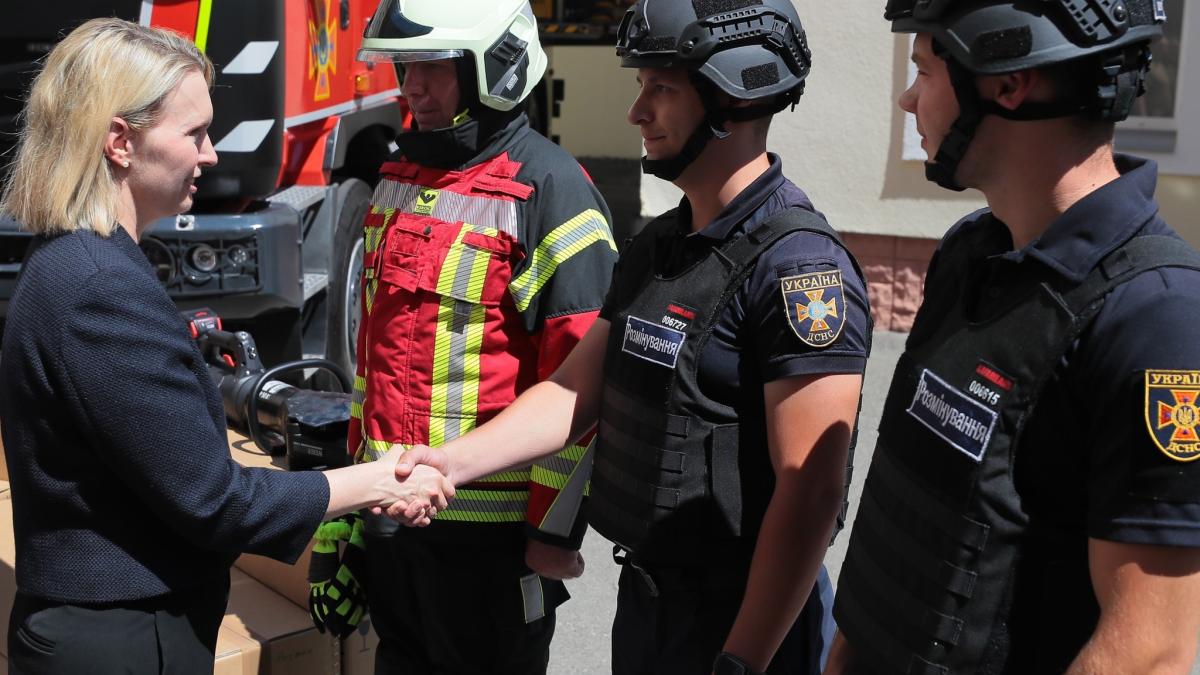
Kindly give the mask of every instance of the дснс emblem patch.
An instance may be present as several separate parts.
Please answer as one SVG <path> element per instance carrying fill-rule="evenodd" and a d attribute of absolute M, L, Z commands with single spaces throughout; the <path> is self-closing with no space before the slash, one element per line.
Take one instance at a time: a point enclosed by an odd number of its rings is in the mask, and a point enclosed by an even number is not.
<path fill-rule="evenodd" d="M 1188 462 L 1200 458 L 1200 434 L 1196 431 L 1200 423 L 1200 409 L 1197 405 L 1197 400 L 1200 396 L 1200 371 L 1160 370 L 1145 370 L 1145 417 L 1148 429 L 1157 447 L 1173 460 Z"/>
<path fill-rule="evenodd" d="M 817 348 L 827 347 L 835 342 L 841 332 L 845 317 L 845 307 L 841 271 L 835 269 L 788 277 L 780 280 L 785 312 L 793 330 L 804 343 Z"/>

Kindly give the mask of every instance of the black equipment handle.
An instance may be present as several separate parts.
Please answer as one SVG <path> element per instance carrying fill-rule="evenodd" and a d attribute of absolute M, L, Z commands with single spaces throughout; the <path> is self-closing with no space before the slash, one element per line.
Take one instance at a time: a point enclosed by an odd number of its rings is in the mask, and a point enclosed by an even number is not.
<path fill-rule="evenodd" d="M 335 363 L 327 359 L 310 358 L 277 365 L 265 371 L 257 377 L 246 402 L 246 421 L 250 438 L 259 450 L 267 454 L 271 454 L 270 445 L 265 439 L 258 418 L 260 394 L 265 384 L 286 373 L 307 368 L 315 368 L 327 371 L 336 377 L 344 393 L 351 393 L 351 382 L 347 374 Z"/>

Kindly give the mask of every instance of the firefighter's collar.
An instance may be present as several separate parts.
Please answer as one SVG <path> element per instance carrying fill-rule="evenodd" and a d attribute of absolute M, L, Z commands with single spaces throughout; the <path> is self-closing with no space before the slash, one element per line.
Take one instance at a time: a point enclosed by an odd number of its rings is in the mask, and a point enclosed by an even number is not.
<path fill-rule="evenodd" d="M 514 122 L 525 119 L 524 112 L 516 111 L 516 115 L 504 114 L 469 116 L 465 111 L 456 117 L 450 127 L 428 131 L 411 131 L 400 134 L 395 141 L 401 154 L 410 161 L 425 166 L 443 169 L 456 169 L 473 163 L 485 149 L 492 145 L 495 137 L 502 135 Z"/>

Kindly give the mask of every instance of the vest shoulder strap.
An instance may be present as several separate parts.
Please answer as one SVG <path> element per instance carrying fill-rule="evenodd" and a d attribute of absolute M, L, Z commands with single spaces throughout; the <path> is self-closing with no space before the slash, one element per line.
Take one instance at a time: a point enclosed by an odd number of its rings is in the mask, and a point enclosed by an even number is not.
<path fill-rule="evenodd" d="M 761 253 L 783 237 L 794 232 L 805 231 L 817 233 L 831 238 L 840 246 L 845 248 L 841 238 L 823 218 L 814 212 L 803 208 L 793 207 L 783 210 L 764 221 L 744 236 L 738 238 L 722 249 L 722 254 L 737 267 L 744 267 L 753 263 Z"/>
<path fill-rule="evenodd" d="M 1065 292 L 1062 297 L 1069 310 L 1078 317 L 1090 317 L 1099 311 L 1105 297 L 1116 287 L 1147 271 L 1170 267 L 1191 269 L 1200 271 L 1200 253 L 1178 238 L 1162 235 L 1147 235 L 1133 238 L 1107 255 L 1079 285 Z"/>

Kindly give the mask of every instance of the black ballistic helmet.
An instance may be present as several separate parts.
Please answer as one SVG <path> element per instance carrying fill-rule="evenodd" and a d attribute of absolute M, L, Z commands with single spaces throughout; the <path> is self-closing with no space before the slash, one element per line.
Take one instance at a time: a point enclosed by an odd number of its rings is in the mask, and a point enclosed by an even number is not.
<path fill-rule="evenodd" d="M 627 12 L 619 28 L 616 52 L 625 68 L 683 68 L 690 71 L 708 115 L 678 156 L 668 160 L 642 160 L 645 172 L 673 181 L 700 153 L 710 138 L 728 135 L 723 126 L 728 121 L 744 121 L 774 114 L 798 102 L 812 63 L 805 33 L 791 0 L 640 0 Z M 736 109 L 721 105 L 717 99 L 717 90 L 735 99 L 753 101 L 753 105 Z"/>
<path fill-rule="evenodd" d="M 962 113 L 931 163 L 927 164 L 927 177 L 946 188 L 962 190 L 953 177 L 981 118 L 988 113 L 1019 121 L 1082 115 L 1105 121 L 1119 121 L 1128 117 L 1134 100 L 1144 92 L 1144 83 L 1151 63 L 1150 42 L 1162 36 L 1166 13 L 1161 0 L 889 0 L 884 14 L 895 33 L 930 33 L 936 53 L 946 59 Z M 1076 63 L 1078 75 L 1088 80 L 1078 93 L 1050 103 L 1029 103 L 1009 111 L 990 101 L 979 100 L 973 77 Z"/>

